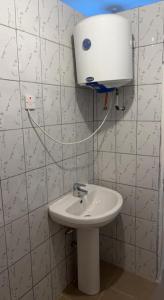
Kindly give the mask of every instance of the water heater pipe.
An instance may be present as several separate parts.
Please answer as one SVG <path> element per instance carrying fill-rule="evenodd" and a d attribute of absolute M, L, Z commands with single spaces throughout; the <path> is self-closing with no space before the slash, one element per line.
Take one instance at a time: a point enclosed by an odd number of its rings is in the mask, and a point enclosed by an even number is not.
<path fill-rule="evenodd" d="M 119 104 L 119 92 L 117 88 L 116 90 L 116 103 L 115 107 L 117 111 L 122 110 L 120 111 L 125 111 L 125 106 L 120 107 Z"/>

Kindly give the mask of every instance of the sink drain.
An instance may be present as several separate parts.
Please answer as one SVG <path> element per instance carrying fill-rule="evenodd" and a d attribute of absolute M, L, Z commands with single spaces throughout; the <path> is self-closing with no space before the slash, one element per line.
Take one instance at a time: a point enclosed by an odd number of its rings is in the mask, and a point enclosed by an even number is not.
<path fill-rule="evenodd" d="M 88 214 L 86 215 L 84 216 L 86 217 L 90 217 L 92 215 Z"/>

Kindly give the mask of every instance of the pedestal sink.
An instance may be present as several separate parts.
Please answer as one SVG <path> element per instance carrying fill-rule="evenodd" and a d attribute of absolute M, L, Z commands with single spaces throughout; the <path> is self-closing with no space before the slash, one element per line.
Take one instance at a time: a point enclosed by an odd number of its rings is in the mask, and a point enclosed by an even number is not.
<path fill-rule="evenodd" d="M 112 221 L 120 212 L 123 202 L 122 196 L 116 191 L 103 187 L 97 185 L 87 184 L 86 187 L 88 194 L 82 198 L 82 202 L 79 197 L 74 197 L 72 193 L 68 193 L 57 201 L 49 205 L 49 214 L 54 221 L 66 226 L 77 229 L 77 241 L 78 263 L 78 287 L 84 294 L 93 295 L 98 293 L 100 289 L 100 281 L 99 258 L 99 227 L 103 226 Z"/>

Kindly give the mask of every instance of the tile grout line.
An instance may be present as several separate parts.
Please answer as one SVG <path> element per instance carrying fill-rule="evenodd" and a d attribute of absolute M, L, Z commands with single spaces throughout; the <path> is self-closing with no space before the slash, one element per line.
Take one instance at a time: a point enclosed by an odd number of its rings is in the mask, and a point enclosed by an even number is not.
<path fill-rule="evenodd" d="M 137 137 L 138 131 L 138 93 L 139 73 L 139 55 L 140 53 L 138 49 L 137 58 L 137 86 L 136 90 L 137 96 L 137 105 L 136 110 L 137 108 L 136 117 L 136 153 L 139 151 L 137 151 L 138 147 L 138 135 Z M 136 246 L 137 248 L 136 241 L 137 241 L 136 234 L 136 226 L 137 222 L 136 213 L 136 192 L 137 190 L 135 186 L 135 274 L 137 271 L 137 251 Z M 140 37 L 139 35 L 140 29 L 139 23 L 140 15 L 139 17 L 140 11 L 140 10 L 141 9 L 137 8 L 138 16 L 138 46 L 139 44 Z M 138 156 L 136 155 L 136 173 L 135 184 L 137 187 L 137 173 L 138 163 L 137 158 Z"/>
<path fill-rule="evenodd" d="M 50 166 L 57 164 L 59 164 L 72 158 L 76 158 L 76 155 L 72 156 L 69 156 L 65 158 L 62 160 L 58 160 L 54 162 L 49 163 L 46 165 L 44 164 L 33 169 L 31 169 L 24 171 L 23 172 L 12 175 L 9 177 L 7 177 L 1 178 L 1 182 L 5 181 L 6 180 L 14 178 L 25 174 L 26 172 L 27 174 L 36 170 L 42 169 L 47 167 Z M 92 152 L 93 151 L 88 151 L 90 152 L 84 152 L 77 155 L 79 156 L 83 156 L 84 154 L 88 154 Z"/>
<path fill-rule="evenodd" d="M 28 254 L 26 254 L 30 256 L 30 261 L 31 267 L 30 265 L 31 275 L 31 286 L 33 294 L 33 298 L 34 297 L 33 286 L 34 280 L 33 276 L 32 261 L 31 244 L 31 234 L 30 225 L 29 208 L 28 198 L 27 183 L 27 174 L 26 172 L 27 168 L 26 163 L 26 159 L 25 142 L 24 129 L 22 129 L 23 147 L 24 153 L 24 157 L 25 175 L 25 187 L 26 193 L 27 209 L 28 225 L 29 243 L 29 250 L 30 250 Z M 22 95 L 21 91 L 20 76 L 19 53 L 18 48 L 19 50 L 18 41 L 18 32 L 16 28 L 16 40 L 17 50 L 18 68 L 19 86 L 20 100 L 21 110 L 22 128 L 23 126 L 23 118 Z M 16 8 L 16 2 L 15 5 L 15 20 L 17 23 Z M 15 0 L 14 1 L 15 3 Z"/>
<path fill-rule="evenodd" d="M 20 81 L 23 83 L 27 83 L 42 84 L 48 86 L 60 86 L 70 88 L 76 88 L 80 90 L 85 90 L 88 88 L 84 86 L 79 86 L 75 84 L 76 85 L 68 85 L 63 83 L 62 85 L 55 83 L 46 82 L 36 81 L 25 80 L 21 79 Z M 161 85 L 162 83 L 162 81 L 158 82 L 144 83 L 137 84 L 139 85 L 135 84 L 130 84 L 126 86 L 127 88 L 131 87 L 135 87 L 140 86 L 140 87 L 145 86 L 150 86 Z M 0 77 L 1 82 L 2 81 L 19 82 L 19 80 L 18 79 L 14 79 L 8 78 Z"/>

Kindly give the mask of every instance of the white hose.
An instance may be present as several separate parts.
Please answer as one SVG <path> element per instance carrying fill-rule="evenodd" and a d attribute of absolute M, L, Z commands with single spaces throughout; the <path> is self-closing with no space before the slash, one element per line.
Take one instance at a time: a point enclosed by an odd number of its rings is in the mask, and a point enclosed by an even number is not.
<path fill-rule="evenodd" d="M 48 134 L 45 130 L 41 128 L 39 124 L 37 124 L 37 123 L 32 117 L 30 113 L 30 111 L 31 110 L 27 109 L 28 115 L 29 117 L 36 126 L 50 139 L 55 142 L 59 144 L 66 145 L 70 145 L 79 144 L 88 140 L 94 136 L 101 128 L 104 124 L 107 118 L 111 112 L 112 105 L 112 101 L 111 100 L 111 104 L 110 107 L 107 112 L 107 113 L 104 118 L 102 122 L 98 128 L 89 136 L 88 137 L 78 141 L 70 142 L 63 142 L 53 138 L 53 137 Z M 112 97 L 110 98 L 112 99 Z"/>

